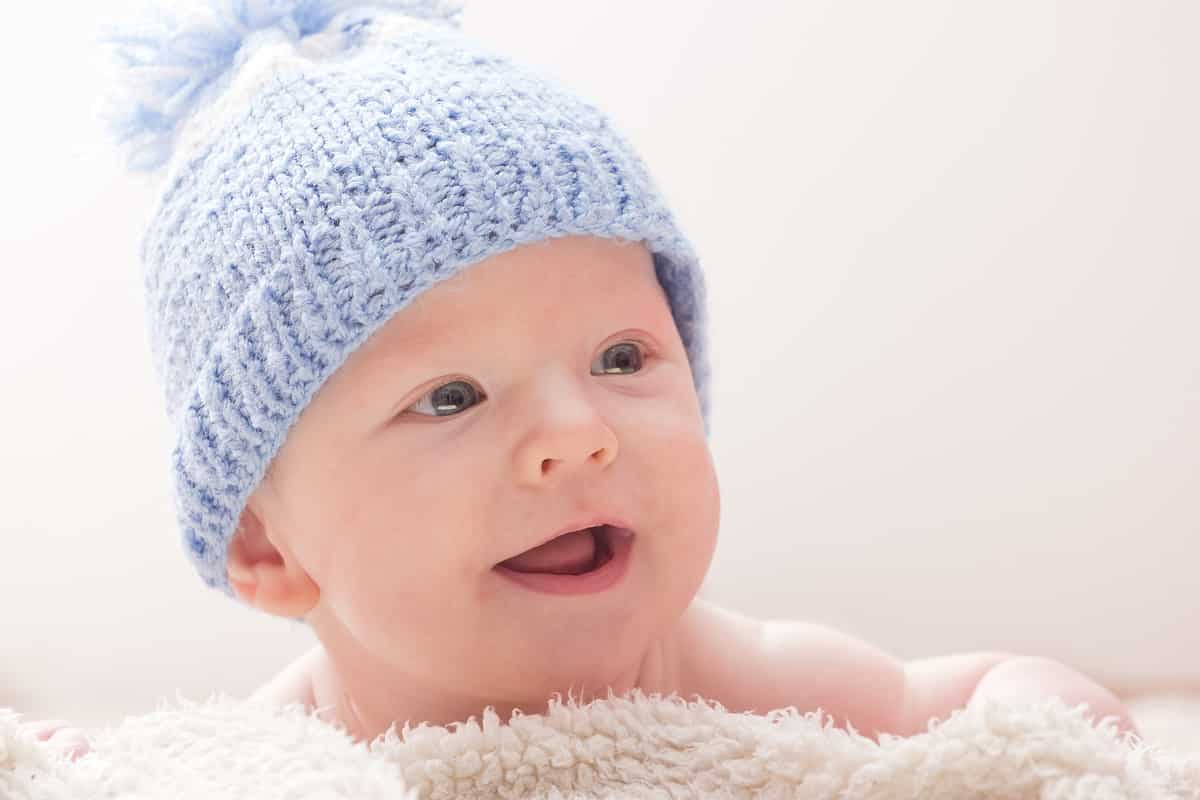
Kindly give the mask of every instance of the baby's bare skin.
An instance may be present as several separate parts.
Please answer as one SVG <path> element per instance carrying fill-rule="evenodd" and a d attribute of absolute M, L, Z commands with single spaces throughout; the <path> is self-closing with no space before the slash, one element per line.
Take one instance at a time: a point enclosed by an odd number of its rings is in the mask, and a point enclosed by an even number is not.
<path fill-rule="evenodd" d="M 514 709 L 539 714 L 555 692 L 585 700 L 631 689 L 715 700 L 731 711 L 817 710 L 867 735 L 920 733 L 929 720 L 990 694 L 1034 699 L 1053 693 L 1127 719 L 1118 700 L 1090 680 L 1049 661 L 982 652 L 905 663 L 863 642 L 819 625 L 748 619 L 696 597 L 715 550 L 720 507 L 718 485 L 687 357 L 649 253 L 641 244 L 567 236 L 501 253 L 422 293 L 349 358 L 307 406 L 244 512 L 228 555 L 229 580 L 240 597 L 263 612 L 306 619 L 321 643 L 253 695 L 278 703 L 300 702 L 367 741 L 404 721 L 442 724 L 479 716 L 486 705 L 506 720 Z M 629 569 L 619 584 L 594 596 L 549 597 L 516 586 L 494 568 L 573 521 L 596 512 L 627 519 L 635 534 Z M 629 372 L 595 368 L 616 345 L 628 361 L 633 343 L 641 355 Z M 454 383 L 450 414 L 435 416 L 430 392 Z"/>
<path fill-rule="evenodd" d="M 1137 728 L 1119 698 L 1079 672 L 1045 658 L 1021 658 L 1005 652 L 964 653 L 902 663 L 863 642 L 821 626 L 790 622 L 763 623 L 696 599 L 681 621 L 682 635 L 673 638 L 671 655 L 659 661 L 657 674 L 639 675 L 636 685 L 646 693 L 675 694 L 690 699 L 695 695 L 718 702 L 729 711 L 762 713 L 791 705 L 804 712 L 820 709 L 842 728 L 851 727 L 877 741 L 880 733 L 907 736 L 925 731 L 931 720 L 948 718 L 950 712 L 988 697 L 1019 701 L 1057 695 L 1069 704 L 1088 703 L 1094 717 L 1116 716 L 1120 731 L 1137 733 Z M 298 703 L 308 710 L 323 709 L 322 717 L 350 730 L 367 731 L 345 698 L 339 698 L 329 683 L 315 688 L 330 668 L 319 643 L 254 693 L 251 699 L 282 706 Z"/>

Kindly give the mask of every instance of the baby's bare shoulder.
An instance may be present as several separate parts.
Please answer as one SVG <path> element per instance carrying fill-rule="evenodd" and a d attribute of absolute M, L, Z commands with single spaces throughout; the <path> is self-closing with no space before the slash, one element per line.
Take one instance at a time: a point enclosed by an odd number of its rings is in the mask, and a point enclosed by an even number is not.
<path fill-rule="evenodd" d="M 314 664 L 321 652 L 321 646 L 317 645 L 288 665 L 283 670 L 254 692 L 250 697 L 249 701 L 262 701 L 275 706 L 281 707 L 300 702 L 307 711 L 315 706 L 312 677 Z"/>
<path fill-rule="evenodd" d="M 757 705 L 758 696 L 755 683 L 745 681 L 746 662 L 759 663 L 762 644 L 761 621 L 720 607 L 696 597 L 684 613 L 675 629 L 671 644 L 678 694 L 686 700 L 697 694 L 706 699 L 719 701 L 727 710 L 737 712 L 750 709 Z"/>
<path fill-rule="evenodd" d="M 727 710 L 761 713 L 794 705 L 802 713 L 820 708 L 840 725 L 848 718 L 860 732 L 890 729 L 903 708 L 907 684 L 903 661 L 864 641 L 824 625 L 791 620 L 758 620 L 697 599 L 685 614 L 678 629 L 677 656 L 683 697 L 695 693 L 720 702 Z"/>

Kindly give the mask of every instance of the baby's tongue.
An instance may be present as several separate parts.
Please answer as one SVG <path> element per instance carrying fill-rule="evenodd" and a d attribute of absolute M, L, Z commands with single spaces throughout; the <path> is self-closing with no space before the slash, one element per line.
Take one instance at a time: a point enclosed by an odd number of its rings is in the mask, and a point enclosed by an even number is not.
<path fill-rule="evenodd" d="M 589 529 L 563 535 L 506 561 L 501 564 L 516 571 L 525 572 L 579 573 L 586 570 L 595 558 L 595 543 L 592 533 Z"/>

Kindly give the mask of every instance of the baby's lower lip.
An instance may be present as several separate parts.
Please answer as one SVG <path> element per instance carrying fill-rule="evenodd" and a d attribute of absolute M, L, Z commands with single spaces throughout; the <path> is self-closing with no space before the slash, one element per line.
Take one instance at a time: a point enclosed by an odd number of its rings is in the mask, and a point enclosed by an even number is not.
<path fill-rule="evenodd" d="M 505 578 L 526 589 L 545 594 L 558 595 L 576 595 L 595 594 L 611 588 L 620 582 L 628 570 L 632 550 L 634 533 L 623 529 L 612 529 L 607 539 L 613 555 L 607 562 L 588 572 L 579 574 L 558 574 L 546 572 L 518 572 L 498 564 L 492 569 Z"/>

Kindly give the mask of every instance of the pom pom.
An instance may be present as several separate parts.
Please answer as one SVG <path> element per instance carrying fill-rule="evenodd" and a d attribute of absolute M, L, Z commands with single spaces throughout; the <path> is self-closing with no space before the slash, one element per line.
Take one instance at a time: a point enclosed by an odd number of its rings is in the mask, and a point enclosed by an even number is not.
<path fill-rule="evenodd" d="M 393 11 L 461 28 L 462 0 L 215 0 L 188 8 L 178 2 L 163 2 L 145 8 L 141 17 L 103 26 L 96 41 L 111 50 L 115 84 L 100 104 L 100 117 L 115 143 L 126 150 L 126 167 L 136 171 L 153 171 L 169 160 L 174 137 L 181 124 L 206 100 L 206 92 L 219 91 L 218 82 L 240 65 L 255 42 L 284 36 L 298 44 L 302 38 L 324 31 L 334 16 L 358 7 Z M 348 34 L 362 21 L 347 24 L 342 32 Z"/>

